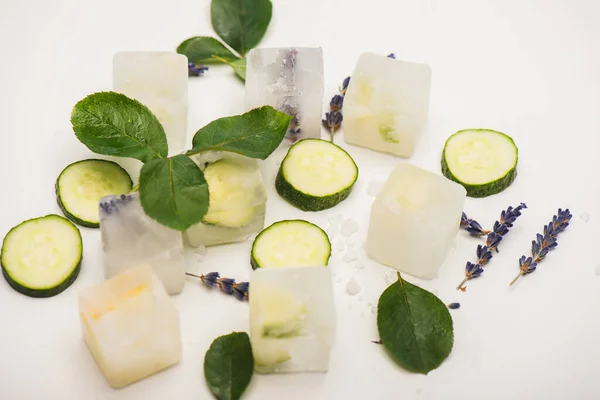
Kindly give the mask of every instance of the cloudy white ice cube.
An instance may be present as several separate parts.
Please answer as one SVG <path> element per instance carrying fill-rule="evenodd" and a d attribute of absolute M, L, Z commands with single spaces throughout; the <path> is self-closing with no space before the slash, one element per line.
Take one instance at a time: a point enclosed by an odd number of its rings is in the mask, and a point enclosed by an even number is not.
<path fill-rule="evenodd" d="M 150 267 L 143 266 L 130 269 L 110 279 L 82 291 L 79 296 L 79 311 L 84 340 L 93 357 L 110 386 L 114 388 L 121 388 L 178 363 L 181 358 L 182 349 L 179 316 L 175 305 Z"/>
<path fill-rule="evenodd" d="M 441 176 L 407 163 L 403 163 L 396 166 L 388 178 L 372 205 L 366 244 L 366 254 L 376 261 L 419 278 L 433 279 L 444 261 L 452 245 L 458 230 L 466 196 L 464 187 Z"/>
<path fill-rule="evenodd" d="M 377 151 L 410 158 L 427 119 L 429 106 L 431 79 L 431 70 L 428 65 L 394 59 L 371 53 L 364 53 L 359 58 L 351 77 L 350 83 L 345 96 L 343 109 L 344 119 L 344 139 L 347 143 L 364 147 Z"/>
<path fill-rule="evenodd" d="M 185 233 L 186 243 L 192 247 L 207 246 L 243 241 L 252 235 L 261 232 L 264 226 L 266 203 L 266 192 L 258 163 L 253 159 L 233 153 L 225 152 L 208 152 L 191 158 L 202 168 L 209 187 L 209 208 L 202 221 L 189 228 Z"/>
<path fill-rule="evenodd" d="M 324 90 L 323 69 L 323 54 L 321 48 L 266 48 L 262 49 L 252 49 L 247 55 L 247 68 L 245 86 L 245 106 L 248 111 L 252 109 L 266 105 L 271 106 L 294 117 L 290 125 L 284 142 L 291 143 L 304 138 L 320 138 L 321 134 L 322 104 Z"/>
<path fill-rule="evenodd" d="M 183 242 L 181 232 L 167 227 L 150 218 L 144 211 L 139 200 L 139 192 L 126 195 L 106 196 L 100 200 L 100 226 L 103 250 L 103 256 L 104 272 L 107 279 L 115 276 L 128 269 L 142 265 L 146 265 L 152 268 L 169 294 L 177 294 L 183 290 L 185 279 L 186 264 L 183 252 Z"/>
<path fill-rule="evenodd" d="M 258 269 L 252 273 L 249 296 L 250 318 L 250 335 L 256 370 L 262 373 L 314 372 L 324 372 L 328 370 L 330 354 L 334 339 L 336 322 L 331 273 L 328 267 L 293 267 Z"/>
<path fill-rule="evenodd" d="M 186 143 L 188 98 L 188 76 L 187 57 L 173 52 L 134 51 L 116 53 L 113 59 L 113 90 L 135 99 L 149 108 L 162 124 L 166 133 L 170 154 L 178 153 L 184 149 Z"/>

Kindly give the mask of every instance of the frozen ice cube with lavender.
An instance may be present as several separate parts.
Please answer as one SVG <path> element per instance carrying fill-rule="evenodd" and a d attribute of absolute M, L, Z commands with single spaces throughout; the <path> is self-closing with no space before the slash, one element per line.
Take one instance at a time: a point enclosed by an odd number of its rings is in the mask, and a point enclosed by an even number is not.
<path fill-rule="evenodd" d="M 183 253 L 183 242 L 181 232 L 164 226 L 147 216 L 142 207 L 139 198 L 139 192 L 125 195 L 103 197 L 100 201 L 100 226 L 103 249 L 103 256 L 104 272 L 107 279 L 115 276 L 130 268 L 142 265 L 150 266 L 164 285 L 166 290 L 170 294 L 178 294 L 184 289 L 186 265 Z"/>
<path fill-rule="evenodd" d="M 368 256 L 378 262 L 419 278 L 428 279 L 434 278 L 449 252 L 458 231 L 466 195 L 464 187 L 442 176 L 403 162 L 394 168 L 372 205 L 365 250 Z"/>
<path fill-rule="evenodd" d="M 184 234 L 187 244 L 193 247 L 215 245 L 243 241 L 252 235 L 261 232 L 264 226 L 266 203 L 266 192 L 260 170 L 256 160 L 235 153 L 225 152 L 209 152 L 191 157 L 201 168 L 208 183 L 209 191 L 209 209 L 201 222 L 190 227 Z"/>
<path fill-rule="evenodd" d="M 175 305 L 150 267 L 141 266 L 126 271 L 112 278 L 82 291 L 79 296 L 79 311 L 84 341 L 110 386 L 114 388 L 121 388 L 180 362 L 182 350 L 179 316 Z"/>
<path fill-rule="evenodd" d="M 323 69 L 323 54 L 321 48 L 265 48 L 251 50 L 247 57 L 247 68 L 245 86 L 246 93 L 245 100 L 246 110 L 268 105 L 293 117 L 284 141 L 289 144 L 305 138 L 321 138 L 321 122 L 322 102 L 324 90 Z"/>
<path fill-rule="evenodd" d="M 284 268 L 262 269 L 255 270 L 251 277 L 249 297 L 250 317 L 250 335 L 256 370 L 261 373 L 316 372 L 327 372 L 329 365 L 329 360 L 335 334 L 336 318 L 333 296 L 333 289 L 330 267 L 286 267 Z"/>
<path fill-rule="evenodd" d="M 347 143 L 364 147 L 377 151 L 407 157 L 411 156 L 428 117 L 431 80 L 431 68 L 425 64 L 403 61 L 371 53 L 366 53 L 361 55 L 352 74 L 343 105 L 344 121 L 344 139 Z"/>

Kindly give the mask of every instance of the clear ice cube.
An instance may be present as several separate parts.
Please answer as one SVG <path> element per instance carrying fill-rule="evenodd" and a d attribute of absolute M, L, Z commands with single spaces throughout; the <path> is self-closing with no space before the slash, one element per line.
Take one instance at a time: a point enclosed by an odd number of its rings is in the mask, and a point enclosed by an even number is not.
<path fill-rule="evenodd" d="M 135 99 L 149 108 L 162 124 L 166 133 L 170 154 L 175 154 L 184 150 L 186 144 L 187 124 L 188 92 L 188 77 L 187 56 L 171 52 L 156 52 L 134 51 L 132 52 L 118 52 L 113 59 L 113 90 Z"/>
<path fill-rule="evenodd" d="M 464 187 L 439 175 L 406 163 L 396 165 L 372 205 L 365 249 L 368 256 L 382 264 L 423 279 L 432 279 L 437 273 L 452 246 L 455 237 L 458 231 L 466 195 Z"/>
<path fill-rule="evenodd" d="M 261 373 L 314 372 L 324 372 L 328 370 L 330 354 L 335 334 L 336 318 L 333 296 L 333 289 L 330 267 L 286 267 L 285 268 L 259 269 L 252 273 L 249 296 L 250 318 L 250 336 L 255 362 L 255 369 Z"/>
<path fill-rule="evenodd" d="M 407 157 L 411 156 L 428 117 L 431 80 L 431 70 L 429 65 L 398 60 L 371 53 L 365 53 L 360 56 L 353 72 L 343 105 L 344 123 L 344 139 L 347 143 L 364 147 L 377 151 Z"/>
<path fill-rule="evenodd" d="M 249 237 L 263 230 L 267 197 L 261 173 L 256 160 L 235 153 L 225 152 L 209 152 L 191 157 L 204 172 L 209 188 L 210 205 L 207 214 L 203 217 L 203 221 L 190 227 L 184 234 L 187 244 L 193 247 L 215 245 L 243 241 Z"/>
<path fill-rule="evenodd" d="M 140 266 L 126 271 L 110 279 L 82 291 L 78 298 L 80 318 L 84 341 L 111 388 L 121 388 L 180 362 L 182 350 L 179 317 L 175 304 L 149 266 Z"/>
<path fill-rule="evenodd" d="M 322 101 L 324 92 L 323 67 L 323 53 L 321 48 L 266 48 L 250 50 L 247 57 L 247 68 L 245 86 L 246 94 L 245 99 L 246 111 L 262 106 L 269 105 L 294 117 L 286 135 L 287 143 L 292 143 L 305 138 L 321 138 Z"/>
<path fill-rule="evenodd" d="M 139 192 L 126 195 L 103 197 L 100 201 L 100 226 L 103 250 L 104 273 L 107 279 L 115 276 L 128 269 L 141 265 L 148 265 L 153 269 L 169 294 L 176 294 L 182 292 L 185 282 L 186 263 L 183 253 L 183 240 L 180 232 L 165 226 L 148 217 L 142 208 L 139 198 Z"/>

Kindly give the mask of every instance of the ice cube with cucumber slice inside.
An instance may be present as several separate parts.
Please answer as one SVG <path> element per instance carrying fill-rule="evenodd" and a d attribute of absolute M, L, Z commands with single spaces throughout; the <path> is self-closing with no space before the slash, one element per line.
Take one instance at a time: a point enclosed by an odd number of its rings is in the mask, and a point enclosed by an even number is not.
<path fill-rule="evenodd" d="M 249 298 L 250 316 L 250 335 L 256 370 L 261 373 L 317 372 L 328 371 L 330 354 L 335 334 L 336 321 L 331 274 L 330 269 L 325 267 L 300 267 L 288 266 L 283 268 L 263 268 L 253 271 L 251 278 Z"/>
<path fill-rule="evenodd" d="M 467 191 L 467 196 L 477 198 L 490 196 L 501 192 L 508 188 L 515 180 L 517 173 L 518 149 L 512 138 L 504 133 L 487 129 L 469 129 L 459 131 L 448 138 L 444 147 L 441 165 L 444 176 L 462 185 Z"/>
<path fill-rule="evenodd" d="M 237 242 L 245 240 L 250 236 L 259 232 L 264 228 L 264 222 L 266 203 L 266 192 L 260 171 L 256 160 L 235 153 L 211 151 L 191 157 L 202 170 L 209 187 L 209 208 L 200 223 L 194 225 L 184 232 L 184 236 L 187 244 L 193 247 L 208 246 Z"/>

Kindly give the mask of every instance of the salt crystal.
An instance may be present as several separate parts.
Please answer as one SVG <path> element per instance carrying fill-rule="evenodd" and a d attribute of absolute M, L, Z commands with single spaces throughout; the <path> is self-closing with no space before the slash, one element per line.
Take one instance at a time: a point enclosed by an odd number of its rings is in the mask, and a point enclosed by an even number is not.
<path fill-rule="evenodd" d="M 582 213 L 580 217 L 585 223 L 589 222 L 590 218 L 590 214 L 586 212 L 584 213 Z"/>
<path fill-rule="evenodd" d="M 336 277 L 335 280 L 336 283 L 338 283 L 342 281 L 342 278 L 340 277 Z"/>
<path fill-rule="evenodd" d="M 348 304 L 347 308 L 350 310 L 353 308 L 352 304 Z"/>
<path fill-rule="evenodd" d="M 354 267 L 356 270 L 360 270 L 364 269 L 364 264 L 363 264 L 359 261 L 355 263 Z"/>
<path fill-rule="evenodd" d="M 342 259 L 345 262 L 351 262 L 356 260 L 357 259 L 357 255 L 354 251 L 350 251 L 344 255 Z"/>
<path fill-rule="evenodd" d="M 345 244 L 343 240 L 339 240 L 340 241 L 337 241 L 335 246 L 339 252 L 344 251 L 345 247 Z"/>
<path fill-rule="evenodd" d="M 385 274 L 386 281 L 389 283 L 395 283 L 397 280 L 398 282 L 398 276 L 396 271 L 387 271 Z"/>
<path fill-rule="evenodd" d="M 346 240 L 346 245 L 349 247 L 354 247 L 356 244 L 357 243 L 356 240 L 350 237 L 349 236 Z"/>
<path fill-rule="evenodd" d="M 326 229 L 325 230 L 325 231 L 329 239 L 330 240 L 334 239 L 336 235 L 336 231 L 330 227 Z"/>
<path fill-rule="evenodd" d="M 346 289 L 347 293 L 353 296 L 360 292 L 361 288 L 361 287 L 352 277 L 348 283 L 346 287 Z"/>
<path fill-rule="evenodd" d="M 202 245 L 200 245 L 194 250 L 194 254 L 195 253 L 202 256 L 206 255 L 207 251 L 206 247 Z"/>
<path fill-rule="evenodd" d="M 363 301 L 363 297 L 362 296 L 358 296 L 357 299 L 359 302 Z"/>
<path fill-rule="evenodd" d="M 342 223 L 341 230 L 342 235 L 348 237 L 357 232 L 359 227 L 358 226 L 357 222 L 351 219 L 347 219 Z"/>
<path fill-rule="evenodd" d="M 375 179 L 369 182 L 366 190 L 368 195 L 374 197 L 378 194 L 383 186 L 384 182 L 384 181 L 379 180 Z"/>
<path fill-rule="evenodd" d="M 342 222 L 344 221 L 344 217 L 340 214 L 335 214 L 337 215 L 334 215 L 328 219 L 329 224 L 333 227 L 339 227 Z"/>

